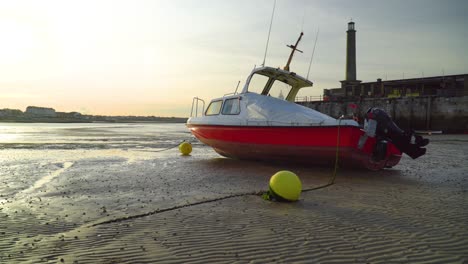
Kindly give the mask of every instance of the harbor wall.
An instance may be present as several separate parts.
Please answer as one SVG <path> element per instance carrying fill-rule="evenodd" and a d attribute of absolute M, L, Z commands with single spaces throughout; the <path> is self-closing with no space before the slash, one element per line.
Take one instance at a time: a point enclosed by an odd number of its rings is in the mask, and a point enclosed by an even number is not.
<path fill-rule="evenodd" d="M 342 115 L 348 118 L 352 117 L 353 113 L 356 113 L 361 123 L 364 115 L 369 108 L 376 107 L 383 109 L 391 116 L 397 125 L 404 129 L 427 130 L 442 131 L 445 133 L 464 133 L 468 132 L 468 96 L 460 97 L 425 96 L 424 97 L 386 98 L 365 98 L 360 100 L 341 102 L 329 102 L 325 101 L 313 102 L 298 102 L 298 104 L 314 109 L 318 111 L 336 118 Z"/>

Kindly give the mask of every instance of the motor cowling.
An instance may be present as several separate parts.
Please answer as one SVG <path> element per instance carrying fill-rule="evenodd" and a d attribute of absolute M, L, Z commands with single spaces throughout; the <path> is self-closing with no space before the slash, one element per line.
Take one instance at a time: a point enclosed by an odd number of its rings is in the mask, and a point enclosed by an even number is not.
<path fill-rule="evenodd" d="M 427 145 L 430 141 L 416 134 L 411 130 L 406 131 L 401 129 L 395 124 L 387 113 L 381 109 L 377 108 L 370 108 L 367 112 L 365 118 L 365 130 L 368 135 L 376 138 L 377 142 L 374 147 L 373 158 L 376 160 L 382 160 L 384 144 L 386 146 L 387 142 L 391 142 L 402 152 L 415 159 L 425 154 L 426 150 L 423 146 Z"/>

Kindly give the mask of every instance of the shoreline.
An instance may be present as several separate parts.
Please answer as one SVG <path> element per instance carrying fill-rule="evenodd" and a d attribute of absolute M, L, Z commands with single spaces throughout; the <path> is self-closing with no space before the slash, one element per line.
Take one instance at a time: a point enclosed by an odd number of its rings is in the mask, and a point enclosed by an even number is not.
<path fill-rule="evenodd" d="M 4 120 L 0 119 L 0 123 L 172 123 L 176 124 L 181 123 L 186 123 L 186 121 L 171 121 L 163 120 L 157 121 L 159 120 L 151 121 L 129 120 L 118 120 L 114 121 L 110 120 L 106 121 L 98 120 L 88 121 L 90 120 L 54 120 L 50 121 L 44 120 Z"/>

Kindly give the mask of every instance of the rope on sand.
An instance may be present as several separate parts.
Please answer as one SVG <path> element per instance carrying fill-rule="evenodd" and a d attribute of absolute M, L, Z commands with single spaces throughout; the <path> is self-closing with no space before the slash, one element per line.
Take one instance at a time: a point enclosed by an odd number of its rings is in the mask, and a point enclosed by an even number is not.
<path fill-rule="evenodd" d="M 230 195 L 197 202 L 181 205 L 171 207 L 163 209 L 159 209 L 149 212 L 141 214 L 133 215 L 125 217 L 118 218 L 101 222 L 96 223 L 91 225 L 91 227 L 93 227 L 106 224 L 115 223 L 121 222 L 144 217 L 156 214 L 188 207 L 219 201 L 237 197 L 248 196 L 259 196 L 264 192 L 262 191 L 258 192 L 254 192 L 235 194 Z"/>
<path fill-rule="evenodd" d="M 336 149 L 335 156 L 335 161 L 334 170 L 329 182 L 327 184 L 320 186 L 312 188 L 307 189 L 303 189 L 302 192 L 306 192 L 314 190 L 316 190 L 328 187 L 334 184 L 335 182 L 336 177 L 338 169 L 339 152 L 340 136 L 340 127 L 342 117 L 341 117 L 337 120 L 339 120 L 338 124 L 337 139 Z"/>
<path fill-rule="evenodd" d="M 250 196 L 261 196 L 267 191 L 254 191 L 250 192 L 234 194 L 202 201 L 181 205 L 179 205 L 163 209 L 159 209 L 141 214 L 138 214 L 109 220 L 96 223 L 91 225 L 90 227 L 93 227 L 107 224 L 123 222 L 126 221 L 144 217 L 157 214 L 175 210 L 193 206 L 215 202 L 237 197 Z M 303 189 L 302 192 L 307 192 L 311 191 L 325 188 L 330 186 L 334 184 L 336 178 L 338 167 L 339 153 L 340 133 L 340 129 L 341 117 L 338 124 L 337 139 L 334 170 L 329 182 L 327 184 L 313 188 Z M 156 152 L 160 152 L 169 150 L 179 146 L 178 144 L 174 146 L 168 148 L 156 151 Z"/>

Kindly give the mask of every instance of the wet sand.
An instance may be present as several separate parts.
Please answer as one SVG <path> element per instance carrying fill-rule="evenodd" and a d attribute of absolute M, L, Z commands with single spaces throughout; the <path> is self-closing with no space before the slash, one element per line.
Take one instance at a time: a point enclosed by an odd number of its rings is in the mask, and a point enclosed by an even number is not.
<path fill-rule="evenodd" d="M 405 156 L 395 168 L 377 172 L 339 168 L 335 185 L 322 189 L 303 193 L 298 203 L 278 203 L 265 201 L 254 195 L 241 195 L 267 189 L 269 177 L 279 170 L 291 170 L 301 178 L 305 189 L 325 184 L 332 173 L 332 168 L 269 164 L 221 158 L 209 148 L 195 143 L 192 156 L 181 157 L 175 148 L 161 153 L 154 149 L 30 149 L 20 148 L 0 150 L 0 263 L 208 263 L 468 263 L 468 257 L 468 179 L 468 135 L 433 135 L 428 150 L 428 154 L 414 161 Z"/>

